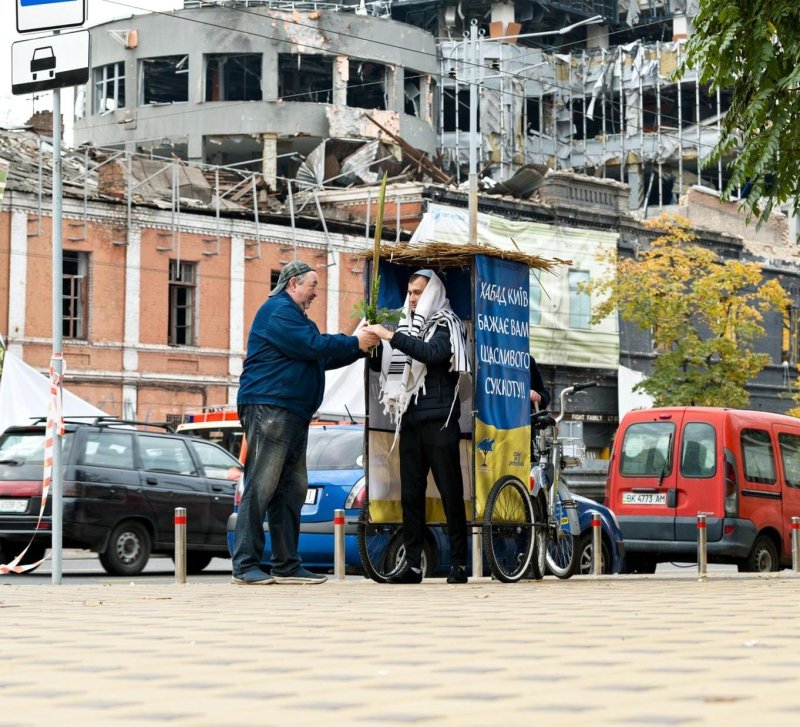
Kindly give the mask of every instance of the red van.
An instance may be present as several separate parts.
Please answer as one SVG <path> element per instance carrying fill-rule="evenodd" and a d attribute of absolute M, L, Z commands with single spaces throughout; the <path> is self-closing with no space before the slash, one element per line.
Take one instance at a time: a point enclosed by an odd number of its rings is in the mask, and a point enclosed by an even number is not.
<path fill-rule="evenodd" d="M 707 515 L 708 562 L 736 563 L 740 571 L 769 572 L 791 564 L 791 517 L 800 515 L 800 419 L 772 413 L 707 407 L 674 407 L 632 411 L 624 416 L 615 439 L 606 487 L 606 503 L 618 516 L 626 548 L 626 571 L 652 573 L 659 561 L 695 561 L 697 557 L 697 514 Z"/>

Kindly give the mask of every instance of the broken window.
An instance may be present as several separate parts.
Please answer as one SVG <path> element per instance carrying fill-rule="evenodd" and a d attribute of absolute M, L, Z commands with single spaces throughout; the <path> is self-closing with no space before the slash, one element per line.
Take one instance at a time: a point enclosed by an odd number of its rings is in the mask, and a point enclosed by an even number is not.
<path fill-rule="evenodd" d="M 332 103 L 333 95 L 333 56 L 280 53 L 278 61 L 278 96 L 280 100 L 299 102 Z"/>
<path fill-rule="evenodd" d="M 581 98 L 572 98 L 572 105 L 573 138 L 579 140 L 586 138 L 591 139 L 601 136 L 603 132 L 602 123 L 602 118 L 598 112 L 599 107 L 596 102 L 591 119 L 586 113 L 588 107 L 592 100 Z"/>
<path fill-rule="evenodd" d="M 169 317 L 168 324 L 170 345 L 195 345 L 194 323 L 196 286 L 196 263 L 171 260 L 169 266 Z"/>
<path fill-rule="evenodd" d="M 347 106 L 359 108 L 384 110 L 387 108 L 385 83 L 386 75 L 386 69 L 384 65 L 369 61 L 349 60 L 349 77 L 347 85 Z"/>
<path fill-rule="evenodd" d="M 206 70 L 205 101 L 262 101 L 261 81 L 262 61 L 262 54 L 215 54 L 206 56 Z"/>
<path fill-rule="evenodd" d="M 542 110 L 539 98 L 533 97 L 526 97 L 526 104 L 527 133 L 530 134 L 533 132 L 540 132 L 542 127 L 542 117 L 541 119 Z"/>
<path fill-rule="evenodd" d="M 88 253 L 64 250 L 62 264 L 62 335 L 66 338 L 85 339 L 87 335 L 88 287 Z"/>
<path fill-rule="evenodd" d="M 187 102 L 189 86 L 189 60 L 188 55 L 176 55 L 147 59 L 142 59 L 141 64 L 141 72 L 142 104 L 170 103 Z"/>
<path fill-rule="evenodd" d="M 422 75 L 418 72 L 405 69 L 404 74 L 404 95 L 405 101 L 404 110 L 406 114 L 418 117 L 421 117 L 421 106 L 422 102 L 421 95 L 421 79 Z"/>
<path fill-rule="evenodd" d="M 107 113 L 125 107 L 125 67 L 124 62 L 118 62 L 95 68 L 93 72 L 94 80 L 94 113 Z"/>
<path fill-rule="evenodd" d="M 448 132 L 456 131 L 456 128 L 461 131 L 470 131 L 470 93 L 468 88 L 459 91 L 457 101 L 455 93 L 452 88 L 443 88 L 443 131 Z M 478 131 L 480 128 L 480 107 L 478 107 L 477 119 Z"/>

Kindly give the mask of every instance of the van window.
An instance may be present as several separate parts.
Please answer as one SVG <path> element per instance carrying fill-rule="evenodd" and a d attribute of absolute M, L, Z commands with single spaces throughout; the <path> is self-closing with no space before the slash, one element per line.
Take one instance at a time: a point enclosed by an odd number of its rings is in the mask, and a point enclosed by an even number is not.
<path fill-rule="evenodd" d="M 235 479 L 242 468 L 241 464 L 227 452 L 219 448 L 208 443 L 193 441 L 191 445 L 201 461 L 207 477 L 218 479 Z"/>
<path fill-rule="evenodd" d="M 622 476 L 647 476 L 658 477 L 669 474 L 671 470 L 671 445 L 674 438 L 675 426 L 670 422 L 642 422 L 633 424 L 625 432 L 622 448 L 620 470 Z"/>
<path fill-rule="evenodd" d="M 134 469 L 133 448 L 133 435 L 125 432 L 102 430 L 87 433 L 84 448 L 78 458 L 78 464 L 83 465 L 130 469 Z"/>
<path fill-rule="evenodd" d="M 748 429 L 741 432 L 741 446 L 744 465 L 744 475 L 746 479 L 754 483 L 769 484 L 774 484 L 776 480 L 773 452 L 769 433 L 763 430 Z"/>
<path fill-rule="evenodd" d="M 791 487 L 800 487 L 800 436 L 786 433 L 779 433 L 779 445 L 786 484 Z"/>
<path fill-rule="evenodd" d="M 715 428 L 707 423 L 697 422 L 687 423 L 683 431 L 680 470 L 682 476 L 689 478 L 705 478 L 713 476 L 716 470 L 715 443 Z"/>

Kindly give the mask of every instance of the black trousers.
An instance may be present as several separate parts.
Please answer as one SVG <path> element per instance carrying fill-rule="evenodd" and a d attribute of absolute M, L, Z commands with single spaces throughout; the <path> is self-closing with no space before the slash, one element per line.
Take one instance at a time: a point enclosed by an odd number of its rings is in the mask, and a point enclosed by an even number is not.
<path fill-rule="evenodd" d="M 425 496 L 428 472 L 432 472 L 435 483 L 441 496 L 447 522 L 451 551 L 451 565 L 465 566 L 467 557 L 467 530 L 459 449 L 460 431 L 457 419 L 454 415 L 443 430 L 444 420 L 412 424 L 402 423 L 399 446 L 401 482 L 401 499 L 403 518 L 403 534 L 407 562 L 414 567 L 419 567 L 424 542 L 425 520 Z"/>

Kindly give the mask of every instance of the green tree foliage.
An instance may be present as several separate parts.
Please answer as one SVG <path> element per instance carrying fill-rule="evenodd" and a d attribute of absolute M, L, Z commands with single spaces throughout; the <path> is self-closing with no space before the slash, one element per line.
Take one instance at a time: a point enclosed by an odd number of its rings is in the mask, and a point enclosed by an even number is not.
<path fill-rule="evenodd" d="M 722 136 L 708 161 L 713 162 L 740 147 L 739 155 L 731 166 L 732 175 L 725 189 L 725 196 L 729 198 L 740 186 L 751 183 L 745 202 L 749 218 L 767 219 L 774 205 L 790 200 L 800 207 L 800 65 L 800 4 L 795 0 L 774 0 L 746 3 L 741 0 L 700 0 L 700 14 L 694 20 L 695 30 L 688 42 L 688 53 L 685 66 L 699 69 L 701 82 L 708 85 L 713 93 L 717 88 L 732 91 L 730 108 L 722 121 Z"/>
<path fill-rule="evenodd" d="M 616 257 L 614 274 L 587 286 L 590 292 L 598 294 L 603 301 L 592 313 L 595 323 L 618 310 L 621 317 L 644 330 L 650 330 L 657 355 L 651 376 L 637 386 L 653 397 L 657 406 L 690 405 L 746 407 L 750 398 L 745 387 L 769 362 L 769 356 L 752 351 L 755 341 L 763 335 L 763 314 L 771 310 L 783 311 L 789 303 L 787 294 L 777 280 L 762 282 L 762 272 L 757 264 L 721 259 L 712 251 L 695 244 L 689 221 L 678 216 L 663 216 L 644 224 L 663 233 L 635 259 Z"/>

